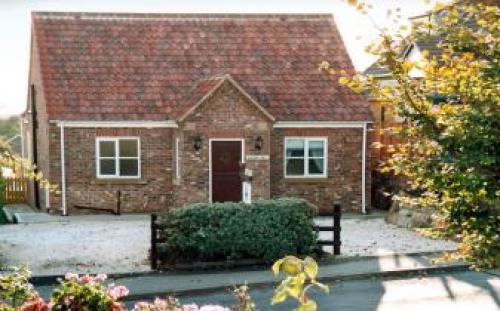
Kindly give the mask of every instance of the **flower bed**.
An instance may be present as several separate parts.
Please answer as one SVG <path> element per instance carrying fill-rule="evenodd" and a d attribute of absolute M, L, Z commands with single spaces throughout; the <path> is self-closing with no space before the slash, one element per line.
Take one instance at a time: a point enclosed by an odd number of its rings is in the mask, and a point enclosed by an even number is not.
<path fill-rule="evenodd" d="M 314 221 L 315 209 L 304 200 L 294 199 L 281 199 L 275 200 L 258 201 L 252 204 L 234 203 L 196 204 L 186 208 L 171 210 L 158 216 L 161 243 L 158 245 L 157 252 L 162 263 L 170 263 L 201 261 L 231 261 L 251 258 L 264 262 L 271 262 L 287 254 L 308 254 L 312 252 L 316 244 L 317 235 L 314 229 Z"/>
<path fill-rule="evenodd" d="M 67 273 L 64 279 L 59 280 L 60 284 L 53 291 L 48 302 L 44 300 L 29 281 L 31 274 L 26 265 L 25 265 L 0 276 L 0 311 L 126 311 L 124 300 L 130 292 L 125 286 L 105 283 L 107 278 L 106 274 L 88 275 L 82 275 Z M 272 266 L 272 270 L 275 275 L 284 274 L 285 278 L 276 289 L 271 300 L 272 305 L 282 303 L 289 298 L 295 299 L 298 307 L 293 310 L 317 311 L 317 305 L 308 292 L 313 287 L 317 287 L 328 293 L 328 286 L 318 282 L 317 278 L 319 267 L 313 258 L 307 257 L 303 260 L 293 256 L 287 256 L 276 261 Z M 181 304 L 178 299 L 168 295 L 165 299 L 157 298 L 152 302 L 146 301 L 137 301 L 132 311 L 258 311 L 250 295 L 249 288 L 246 284 L 233 288 L 232 293 L 236 301 L 235 305 L 229 307 L 213 304 L 199 306 L 195 304 Z"/>

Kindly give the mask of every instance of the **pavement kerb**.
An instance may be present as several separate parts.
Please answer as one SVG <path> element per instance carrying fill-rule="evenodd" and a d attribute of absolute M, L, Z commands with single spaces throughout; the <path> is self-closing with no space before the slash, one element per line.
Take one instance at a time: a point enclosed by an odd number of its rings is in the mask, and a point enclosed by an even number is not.
<path fill-rule="evenodd" d="M 179 270 L 175 271 L 163 270 L 155 270 L 134 272 L 112 273 L 107 273 L 108 279 L 115 279 L 152 276 L 162 275 L 160 274 L 171 275 L 201 274 L 217 272 L 228 272 L 228 269 L 202 269 L 198 270 L 194 269 L 195 270 Z M 348 263 L 346 262 L 351 262 L 380 259 L 398 256 L 406 256 L 410 257 L 415 256 L 426 256 L 439 255 L 443 253 L 442 251 L 437 251 L 433 252 L 406 253 L 376 256 L 362 256 L 336 257 L 326 258 L 322 260 L 318 260 L 319 267 L 326 265 Z M 36 286 L 41 286 L 55 284 L 59 281 L 57 280 L 64 278 L 64 275 L 41 275 L 37 276 L 32 276 L 29 281 Z M 234 267 L 232 271 L 251 271 L 260 270 L 257 267 L 263 268 L 268 266 L 251 265 L 251 266 Z M 389 271 L 380 271 L 376 274 L 382 274 Z M 255 267 L 252 269 L 248 268 Z"/>
<path fill-rule="evenodd" d="M 469 270 L 470 266 L 465 264 L 452 264 L 432 267 L 398 270 L 373 272 L 369 273 L 356 273 L 347 275 L 328 276 L 318 277 L 318 281 L 325 282 L 359 280 L 377 277 L 398 277 L 412 275 L 431 274 L 436 273 L 465 271 Z M 138 294 L 130 294 L 122 299 L 125 301 L 134 301 L 150 299 L 157 297 L 163 297 L 167 295 L 173 295 L 176 297 L 180 297 L 188 295 L 200 295 L 209 294 L 225 290 L 228 291 L 236 285 L 246 284 L 250 287 L 260 287 L 277 285 L 280 281 L 249 282 L 245 282 L 244 279 L 241 284 L 228 284 L 202 288 L 178 290 L 173 292 L 154 292 Z"/>

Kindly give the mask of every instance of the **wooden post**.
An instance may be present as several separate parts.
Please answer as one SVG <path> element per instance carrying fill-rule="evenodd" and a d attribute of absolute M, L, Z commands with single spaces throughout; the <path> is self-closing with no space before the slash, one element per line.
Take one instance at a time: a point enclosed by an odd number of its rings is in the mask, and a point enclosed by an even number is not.
<path fill-rule="evenodd" d="M 157 220 L 158 216 L 156 214 L 152 214 L 151 217 L 151 249 L 150 253 L 151 269 L 155 271 L 158 267 L 157 260 Z"/>
<path fill-rule="evenodd" d="M 341 208 L 340 204 L 334 204 L 333 225 L 333 254 L 336 255 L 340 255 L 341 239 L 340 233 L 341 231 L 341 226 L 340 222 L 341 218 Z"/>
<path fill-rule="evenodd" d="M 121 192 L 119 189 L 117 192 L 117 202 L 116 211 L 116 215 L 121 215 Z"/>

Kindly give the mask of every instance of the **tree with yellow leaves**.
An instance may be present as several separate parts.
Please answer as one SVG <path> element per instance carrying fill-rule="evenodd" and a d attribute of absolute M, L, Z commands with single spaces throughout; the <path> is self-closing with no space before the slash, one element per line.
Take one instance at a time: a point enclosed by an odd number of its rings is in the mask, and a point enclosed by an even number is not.
<path fill-rule="evenodd" d="M 38 181 L 41 188 L 46 188 L 50 190 L 55 192 L 57 188 L 55 185 L 51 185 L 46 178 L 44 178 L 42 173 L 37 171 L 35 167 L 26 159 L 24 159 L 12 153 L 11 149 L 7 142 L 0 138 L 0 208 L 3 201 L 4 184 L 2 180 L 4 178 L 2 174 L 3 169 L 6 168 L 12 169 L 16 174 L 32 180 Z"/>
<path fill-rule="evenodd" d="M 381 29 L 380 38 L 368 47 L 369 52 L 379 57 L 379 64 L 387 68 L 396 83 L 382 86 L 374 77 L 361 75 L 347 77 L 325 63 L 320 67 L 330 74 L 339 75 L 339 82 L 359 92 L 368 92 L 406 120 L 404 127 L 390 129 L 392 135 L 398 135 L 403 143 L 394 146 L 394 153 L 384 166 L 384 171 L 405 176 L 411 183 L 412 195 L 403 195 L 397 198 L 404 204 L 437 209 L 440 217 L 429 234 L 456 237 L 461 242 L 458 251 L 447 255 L 448 259 L 461 259 L 481 268 L 500 266 L 500 115 L 499 111 L 500 99 L 500 8 L 492 1 L 467 1 L 461 0 L 437 7 L 431 12 L 428 20 L 414 25 L 411 35 L 404 34 L 404 28 L 394 32 Z M 402 49 L 418 40 L 432 40 L 438 42 L 439 54 L 422 51 L 423 60 L 411 62 L 402 57 Z M 364 1 L 347 1 L 359 10 L 369 14 L 369 8 Z M 416 79 L 409 73 L 419 69 L 424 78 Z"/>

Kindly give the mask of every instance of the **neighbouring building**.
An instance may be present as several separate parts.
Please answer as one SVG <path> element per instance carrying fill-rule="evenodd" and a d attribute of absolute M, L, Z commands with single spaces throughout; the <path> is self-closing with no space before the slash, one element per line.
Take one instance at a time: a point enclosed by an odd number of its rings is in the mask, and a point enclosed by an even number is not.
<path fill-rule="evenodd" d="M 59 193 L 50 193 L 32 184 L 30 203 L 50 211 L 65 214 L 88 212 L 87 207 L 98 210 L 113 207 L 116 203 L 116 192 L 121 191 L 121 212 L 148 212 L 183 206 L 197 202 L 244 201 L 283 197 L 302 197 L 324 210 L 339 202 L 345 210 L 365 212 L 370 209 L 370 173 L 368 128 L 372 120 L 368 101 L 337 83 L 336 79 L 319 71 L 317 66 L 325 60 L 337 68 L 355 73 L 332 16 L 324 14 L 138 14 L 34 12 L 32 16 L 32 32 L 28 107 L 24 115 L 23 133 L 26 153 L 50 181 L 59 186 Z"/>
<path fill-rule="evenodd" d="M 391 204 L 391 196 L 387 193 L 397 192 L 401 189 L 407 187 L 407 180 L 400 176 L 395 176 L 387 173 L 383 174 L 379 171 L 380 166 L 392 156 L 391 147 L 402 142 L 400 138 L 390 134 L 387 129 L 408 126 L 407 121 L 382 102 L 374 98 L 367 94 L 373 118 L 371 141 L 377 143 L 371 148 L 370 152 L 372 186 L 372 205 L 376 208 L 388 209 Z M 401 51 L 400 58 L 406 61 L 413 62 L 418 62 L 425 61 L 423 51 L 431 57 L 439 61 L 441 52 L 439 45 L 443 38 L 439 35 L 422 38 L 417 38 L 411 43 L 403 47 Z M 396 85 L 396 81 L 387 67 L 376 61 L 363 72 L 364 75 L 371 76 L 379 82 L 381 86 Z M 409 18 L 415 24 L 429 21 L 434 18 L 432 14 L 425 14 Z M 413 79 L 417 80 L 424 78 L 424 72 L 415 68 L 408 75 Z M 433 99 L 437 105 L 443 99 L 436 95 Z"/>

